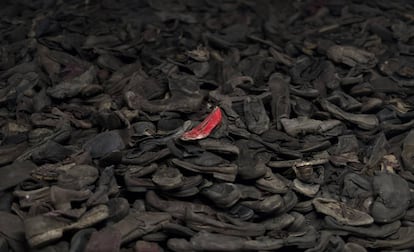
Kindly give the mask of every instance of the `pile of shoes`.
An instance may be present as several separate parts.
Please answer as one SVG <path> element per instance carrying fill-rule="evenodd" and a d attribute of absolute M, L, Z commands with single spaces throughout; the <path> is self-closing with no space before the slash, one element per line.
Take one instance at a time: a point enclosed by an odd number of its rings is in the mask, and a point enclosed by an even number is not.
<path fill-rule="evenodd" d="M 328 0 L 309 1 L 233 0 L 172 1 L 162 0 L 34 0 L 12 0 L 0 3 L 0 168 L 0 251 L 118 252 L 205 251 L 335 251 L 408 250 L 414 248 L 414 26 L 414 4 L 405 0 L 392 1 Z"/>

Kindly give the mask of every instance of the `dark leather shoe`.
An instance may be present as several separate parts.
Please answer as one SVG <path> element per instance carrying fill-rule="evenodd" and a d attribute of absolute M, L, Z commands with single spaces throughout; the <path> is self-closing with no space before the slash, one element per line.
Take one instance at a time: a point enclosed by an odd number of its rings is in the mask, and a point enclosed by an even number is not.
<path fill-rule="evenodd" d="M 402 218 L 405 214 L 410 204 L 411 200 L 410 188 L 406 180 L 395 174 L 389 173 L 381 173 L 373 178 L 373 183 L 374 201 L 371 208 L 371 212 L 372 216 L 376 222 L 383 223 L 389 223 L 397 220 Z"/>
<path fill-rule="evenodd" d="M 242 193 L 238 190 L 237 186 L 231 183 L 216 183 L 211 186 L 203 189 L 201 193 L 212 201 L 218 206 L 222 208 L 226 208 L 230 207 L 236 203 L 240 198 Z"/>
<path fill-rule="evenodd" d="M 176 168 L 164 166 L 157 169 L 155 173 L 154 173 L 152 177 L 152 181 L 162 190 L 169 190 L 176 189 L 182 186 L 184 178 L 180 171 Z"/>
<path fill-rule="evenodd" d="M 212 174 L 214 178 L 220 179 L 226 181 L 232 182 L 235 180 L 237 173 L 238 169 L 237 165 L 233 164 L 222 164 L 215 166 L 205 166 L 197 165 L 184 161 L 177 159 L 172 159 L 171 161 L 173 164 L 185 169 L 198 173 L 201 173 Z"/>
<path fill-rule="evenodd" d="M 345 225 L 354 226 L 359 226 L 372 224 L 375 220 L 368 214 L 359 210 L 351 208 L 344 203 L 332 199 L 324 198 L 319 198 L 319 197 L 312 200 L 313 204 L 316 210 L 321 213 L 331 216 L 337 221 Z"/>
<path fill-rule="evenodd" d="M 99 205 L 94 207 L 82 215 L 79 219 L 74 222 L 60 218 L 55 217 L 51 215 L 40 215 L 28 218 L 24 220 L 25 232 L 26 237 L 30 246 L 33 247 L 37 247 L 56 240 L 62 237 L 64 232 L 68 230 L 79 229 L 89 227 L 101 221 L 106 219 L 109 215 L 108 207 L 105 205 Z"/>
<path fill-rule="evenodd" d="M 165 212 L 140 212 L 131 210 L 125 218 L 118 222 L 112 225 L 111 227 L 119 231 L 122 239 L 122 243 L 126 243 L 134 240 L 146 234 L 154 232 L 161 229 L 163 224 L 167 223 L 171 221 L 171 215 Z"/>
<path fill-rule="evenodd" d="M 204 204 L 192 203 L 187 201 L 165 200 L 161 198 L 153 191 L 148 191 L 145 196 L 145 201 L 149 206 L 162 211 L 169 213 L 174 217 L 182 220 L 185 216 L 186 210 L 187 208 L 194 211 L 211 215 L 215 214 L 215 211 L 211 208 Z"/>

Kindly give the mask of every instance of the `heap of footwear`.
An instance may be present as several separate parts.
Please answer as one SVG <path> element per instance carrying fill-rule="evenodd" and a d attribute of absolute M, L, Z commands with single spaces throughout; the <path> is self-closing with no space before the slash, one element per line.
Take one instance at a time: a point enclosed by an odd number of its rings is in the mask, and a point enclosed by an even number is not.
<path fill-rule="evenodd" d="M 20 0 L 1 3 L 0 78 L 0 251 L 84 251 L 88 252 L 235 251 L 338 251 L 401 250 L 414 248 L 414 59 L 414 25 L 414 6 L 408 1 L 297 1 L 237 0 L 173 1 L 151 0 L 99 1 Z"/>

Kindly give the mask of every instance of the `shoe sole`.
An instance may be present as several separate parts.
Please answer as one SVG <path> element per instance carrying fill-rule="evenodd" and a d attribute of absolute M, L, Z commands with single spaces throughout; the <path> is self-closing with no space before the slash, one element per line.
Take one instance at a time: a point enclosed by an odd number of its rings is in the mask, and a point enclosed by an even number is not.
<path fill-rule="evenodd" d="M 105 205 L 99 205 L 87 212 L 76 222 L 66 226 L 48 231 L 38 235 L 36 235 L 28 239 L 28 243 L 32 248 L 41 246 L 59 239 L 63 236 L 64 231 L 75 229 L 80 229 L 88 227 L 93 225 L 109 217 L 109 208 Z"/>

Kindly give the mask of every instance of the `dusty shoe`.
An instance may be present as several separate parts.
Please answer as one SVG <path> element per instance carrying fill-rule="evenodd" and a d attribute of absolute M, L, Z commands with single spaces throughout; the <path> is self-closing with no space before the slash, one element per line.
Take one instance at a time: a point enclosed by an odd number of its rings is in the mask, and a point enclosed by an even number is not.
<path fill-rule="evenodd" d="M 134 248 L 134 252 L 162 252 L 164 251 L 160 245 L 154 242 L 150 242 L 142 240 L 140 240 L 136 242 Z"/>
<path fill-rule="evenodd" d="M 111 227 L 107 227 L 99 231 L 95 232 L 92 233 L 84 251 L 87 252 L 105 251 L 106 252 L 118 252 L 120 251 L 121 241 L 121 233 L 117 230 Z"/>
<path fill-rule="evenodd" d="M 198 186 L 202 183 L 203 179 L 204 178 L 200 175 L 196 175 L 194 176 L 184 177 L 183 180 L 182 184 L 179 188 L 169 191 L 162 192 L 168 195 L 170 195 L 174 197 L 187 197 L 195 195 L 199 192 L 199 188 L 196 186 Z"/>
<path fill-rule="evenodd" d="M 324 225 L 326 229 L 345 231 L 350 234 L 362 237 L 381 238 L 385 238 L 393 234 L 398 231 L 401 226 L 401 221 L 396 221 L 388 224 L 378 225 L 374 224 L 362 226 L 351 226 L 342 224 L 337 221 L 332 217 L 327 216 L 324 219 Z"/>
<path fill-rule="evenodd" d="M 201 193 L 212 201 L 218 206 L 223 208 L 227 208 L 232 206 L 240 199 L 241 195 L 241 193 L 235 185 L 231 183 L 216 183 L 211 186 L 203 189 Z"/>
<path fill-rule="evenodd" d="M 323 99 L 319 101 L 322 107 L 322 108 L 331 114 L 335 117 L 339 119 L 348 121 L 357 125 L 362 129 L 369 130 L 371 130 L 377 128 L 379 124 L 379 120 L 378 119 L 375 115 L 369 114 L 355 114 L 347 112 L 344 111 L 335 105 L 331 103 L 325 99 Z"/>
<path fill-rule="evenodd" d="M 337 105 L 338 106 L 342 109 L 346 111 L 357 111 L 361 109 L 362 104 L 357 100 L 343 91 L 336 90 L 331 93 L 331 95 L 326 99 L 330 102 Z"/>
<path fill-rule="evenodd" d="M 247 222 L 235 220 L 230 217 L 223 215 L 220 217 L 224 220 L 219 220 L 212 217 L 204 214 L 200 214 L 188 209 L 185 216 L 185 222 L 187 226 L 194 230 L 201 231 L 205 230 L 206 231 L 216 232 L 217 233 L 231 235 L 244 237 L 247 236 L 252 236 L 254 237 L 263 235 L 265 232 L 264 226 L 257 223 Z M 223 221 L 228 220 L 228 222 Z"/>
<path fill-rule="evenodd" d="M 270 120 L 267 114 L 264 106 L 262 100 L 258 98 L 248 97 L 248 98 L 244 100 L 244 114 L 247 126 L 249 130 L 250 131 L 256 134 L 261 134 L 264 132 L 269 129 Z"/>
<path fill-rule="evenodd" d="M 70 252 L 84 251 L 87 244 L 89 240 L 92 233 L 96 232 L 96 229 L 94 228 L 86 228 L 78 231 L 72 236 L 70 244 Z"/>
<path fill-rule="evenodd" d="M 410 190 L 409 186 L 406 180 L 395 174 L 381 173 L 373 178 L 373 190 L 375 199 L 372 206 L 371 213 L 373 217 L 376 222 L 387 223 L 392 222 L 401 218 L 405 215 L 406 211 L 410 204 L 411 199 Z"/>
<path fill-rule="evenodd" d="M 321 213 L 334 217 L 338 222 L 346 225 L 355 226 L 367 225 L 371 224 L 375 221 L 371 216 L 364 212 L 352 208 L 348 206 L 344 203 L 331 199 L 317 197 L 312 202 L 316 210 Z"/>
<path fill-rule="evenodd" d="M 264 193 L 260 190 L 254 186 L 250 185 L 238 184 L 236 184 L 241 193 L 241 199 L 255 200 L 259 200 L 263 198 Z"/>
<path fill-rule="evenodd" d="M 180 171 L 176 168 L 164 166 L 157 169 L 157 171 L 153 174 L 152 179 L 152 180 L 160 189 L 165 190 L 169 190 L 176 189 L 182 186 L 184 178 Z"/>
<path fill-rule="evenodd" d="M 283 199 L 280 195 L 276 194 L 274 195 L 268 196 L 263 198 L 263 199 L 255 201 L 241 201 L 240 204 L 247 207 L 252 209 L 256 212 L 263 213 L 270 213 L 282 211 L 280 210 L 284 208 L 284 203 Z"/>
<path fill-rule="evenodd" d="M 320 185 L 318 184 L 310 184 L 303 182 L 302 181 L 298 179 L 294 179 L 292 186 L 293 190 L 294 190 L 306 196 L 313 198 L 318 192 L 320 188 Z"/>
<path fill-rule="evenodd" d="M 195 172 L 200 173 L 212 174 L 214 178 L 220 179 L 226 181 L 232 182 L 235 180 L 237 173 L 238 169 L 237 165 L 233 164 L 222 164 L 215 166 L 205 166 L 197 165 L 184 161 L 177 159 L 172 159 L 171 161 L 173 164 L 185 169 Z"/>
<path fill-rule="evenodd" d="M 218 155 L 208 151 L 194 150 L 192 151 L 196 152 L 201 151 L 200 155 L 196 153 L 192 154 L 193 153 L 189 154 L 194 156 L 192 157 L 186 158 L 185 161 L 189 162 L 196 165 L 205 166 L 213 166 L 220 165 L 220 164 L 228 162 L 225 159 Z"/>
<path fill-rule="evenodd" d="M 51 198 L 50 191 L 50 187 L 45 186 L 47 187 L 42 187 L 38 189 L 32 190 L 14 190 L 13 195 L 18 197 L 19 201 L 20 207 L 24 208 L 44 202 L 49 202 Z"/>
<path fill-rule="evenodd" d="M 247 240 L 247 238 L 220 234 L 216 234 L 204 231 L 200 231 L 195 235 L 191 238 L 190 243 L 192 248 L 197 251 L 243 251 L 244 244 Z"/>
<path fill-rule="evenodd" d="M 105 205 L 99 205 L 84 213 L 77 221 L 73 222 L 57 217 L 50 214 L 38 215 L 39 216 L 30 217 L 24 220 L 25 232 L 26 238 L 28 242 L 31 247 L 38 247 L 57 240 L 63 236 L 63 232 L 68 230 L 85 228 L 93 225 L 101 221 L 106 219 L 109 215 L 108 207 Z"/>
<path fill-rule="evenodd" d="M 114 171 L 112 166 L 107 166 L 101 171 L 100 176 L 97 183 L 96 188 L 94 192 L 88 199 L 86 203 L 87 208 L 88 207 L 100 204 L 104 204 L 108 203 L 109 197 L 112 196 L 117 195 L 119 191 L 119 188 L 116 180 L 114 176 Z"/>
<path fill-rule="evenodd" d="M 319 237 L 319 234 L 313 226 L 308 226 L 303 228 L 303 230 L 298 231 L 290 233 L 287 238 L 284 239 L 285 243 L 285 246 L 294 246 L 302 249 L 307 248 L 311 248 L 315 247 L 316 243 L 316 241 Z"/>
<path fill-rule="evenodd" d="M 0 175 L 2 179 L 0 183 L 0 191 L 2 191 L 6 189 L 14 186 L 25 180 L 30 178 L 30 173 L 38 167 L 30 161 L 18 161 L 6 166 L 5 166 L 0 169 Z"/>
<path fill-rule="evenodd" d="M 264 220 L 265 221 L 260 222 L 260 224 L 264 226 L 266 230 L 269 230 L 270 232 L 274 231 L 278 232 L 281 231 L 287 227 L 291 226 L 295 220 L 295 218 L 293 215 L 289 214 L 282 214 L 282 215 Z"/>
<path fill-rule="evenodd" d="M 414 227 L 400 227 L 396 233 L 390 236 L 385 239 L 368 239 L 353 237 L 350 238 L 350 241 L 354 242 L 367 248 L 380 249 L 400 250 L 413 248 L 414 242 L 412 238 L 412 235 L 414 231 Z"/>
<path fill-rule="evenodd" d="M 9 251 L 9 246 L 7 241 L 5 237 L 0 237 L 0 251 Z"/>
<path fill-rule="evenodd" d="M 25 234 L 24 226 L 22 220 L 18 216 L 8 212 L 0 211 L 0 229 L 1 237 L 6 240 L 2 242 L 8 243 L 8 247 L 14 251 L 27 251 L 27 244 L 25 240 Z M 9 251 L 8 249 L 4 251 Z"/>
<path fill-rule="evenodd" d="M 233 155 L 237 157 L 239 155 L 240 151 L 238 147 L 230 143 L 221 140 L 209 138 L 204 139 L 199 141 L 199 145 L 204 149 L 208 151 L 210 151 L 220 153 Z"/>
<path fill-rule="evenodd" d="M 289 87 L 290 77 L 284 76 L 280 73 L 276 73 L 271 75 L 268 82 L 270 90 L 272 95 L 271 108 L 271 112 L 273 121 L 277 123 L 277 129 L 281 130 L 281 125 L 280 120 L 283 118 L 289 118 L 291 110 L 290 99 L 290 91 Z"/>
<path fill-rule="evenodd" d="M 172 223 L 167 223 L 164 225 L 163 226 L 162 232 L 166 233 L 168 235 L 182 237 L 190 237 L 194 236 L 196 232 L 193 230 L 185 226 L 175 223 L 170 222 Z"/>
<path fill-rule="evenodd" d="M 169 213 L 174 217 L 180 219 L 184 219 L 187 208 L 195 211 L 199 213 L 204 213 L 210 215 L 216 214 L 214 210 L 205 204 L 195 203 L 184 201 L 164 200 L 157 195 L 154 191 L 147 191 L 145 198 L 146 203 L 151 207 Z"/>
<path fill-rule="evenodd" d="M 130 208 L 130 206 L 128 200 L 122 197 L 116 197 L 109 199 L 109 200 L 107 204 L 109 209 L 109 216 L 106 223 L 117 222 L 121 220 L 126 216 L 128 215 Z"/>
<path fill-rule="evenodd" d="M 68 148 L 67 148 L 60 144 L 50 140 L 40 146 L 33 151 L 31 155 L 32 160 L 37 164 L 51 163 L 55 163 L 61 161 L 62 161 L 67 157 L 73 153 L 73 151 Z"/>
<path fill-rule="evenodd" d="M 157 187 L 155 183 L 149 178 L 135 178 L 128 176 L 126 176 L 125 179 L 125 185 L 127 190 L 131 192 L 146 192 L 147 190 L 156 189 Z"/>
<path fill-rule="evenodd" d="M 135 149 L 131 150 L 125 151 L 126 155 L 122 157 L 122 162 L 123 164 L 144 165 L 148 165 L 171 154 L 170 150 L 167 148 L 165 148 L 158 151 L 148 151 L 136 153 Z"/>
<path fill-rule="evenodd" d="M 87 165 L 77 165 L 66 168 L 60 172 L 57 178 L 57 185 L 63 188 L 78 190 L 83 189 L 89 185 L 93 184 L 99 177 L 99 172 L 97 168 L 93 166 Z"/>
<path fill-rule="evenodd" d="M 92 158 L 100 158 L 112 152 L 119 151 L 124 149 L 128 140 L 128 136 L 126 131 L 120 130 L 113 130 L 111 131 L 103 132 L 96 135 L 84 144 L 84 149 L 90 152 Z"/>
<path fill-rule="evenodd" d="M 247 207 L 240 204 L 235 204 L 228 212 L 228 213 L 232 218 L 239 219 L 243 221 L 246 221 L 252 218 L 254 215 L 255 214 L 253 210 Z"/>
<path fill-rule="evenodd" d="M 256 179 L 255 185 L 262 190 L 264 190 L 273 193 L 286 193 L 288 190 L 288 185 L 283 178 L 278 175 L 279 174 L 274 174 L 270 168 L 267 168 L 266 174 L 261 178 L 257 180 Z"/>
<path fill-rule="evenodd" d="M 346 46 L 334 45 L 329 47 L 327 51 L 327 56 L 332 60 L 338 63 L 342 63 L 351 67 L 356 67 L 371 68 L 375 66 L 377 62 L 377 60 L 374 54 L 370 52 L 351 46 Z"/>
<path fill-rule="evenodd" d="M 294 118 L 290 119 L 286 118 L 282 118 L 280 121 L 283 126 L 284 130 L 291 136 L 295 137 L 300 134 L 313 133 L 323 133 L 332 129 L 337 126 L 341 125 L 341 122 L 338 120 L 327 120 L 325 121 L 317 120 L 305 117 Z"/>
<path fill-rule="evenodd" d="M 171 215 L 167 213 L 163 212 L 140 212 L 131 210 L 125 218 L 111 226 L 115 229 L 121 233 L 122 243 L 126 243 L 134 240 L 146 234 L 154 232 L 161 229 L 163 224 L 167 223 L 171 221 Z"/>
<path fill-rule="evenodd" d="M 405 169 L 409 171 L 414 172 L 414 161 L 413 163 L 414 157 L 414 130 L 411 130 L 407 136 L 406 137 L 403 143 L 403 147 L 401 155 L 402 160 L 404 164 Z"/>
<path fill-rule="evenodd" d="M 336 251 L 343 251 L 345 243 L 339 236 L 334 235 L 334 233 L 330 231 L 322 230 L 320 233 L 319 237 L 318 242 L 314 247 L 307 250 L 307 252 L 327 251 L 331 250 Z"/>
<path fill-rule="evenodd" d="M 266 156 L 261 157 L 258 153 L 262 150 L 256 150 L 249 147 L 249 143 L 253 143 L 250 141 L 242 139 L 236 142 L 236 144 L 240 150 L 240 154 L 237 161 L 238 169 L 238 175 L 243 179 L 257 179 L 261 177 L 266 174 L 267 168 L 265 163 L 270 160 L 266 160 Z"/>
<path fill-rule="evenodd" d="M 150 174 L 154 172 L 158 169 L 158 165 L 154 164 L 152 164 L 148 166 L 129 166 L 127 171 L 126 171 L 124 175 L 124 179 L 125 185 L 127 190 L 133 192 L 144 192 L 148 190 L 149 189 L 156 189 L 156 185 L 151 178 L 141 178 L 144 176 Z"/>
<path fill-rule="evenodd" d="M 344 245 L 344 252 L 367 252 L 366 248 L 365 248 L 357 243 L 349 242 Z"/>
<path fill-rule="evenodd" d="M 71 206 L 71 202 L 74 201 L 83 201 L 88 199 L 92 194 L 92 192 L 88 189 L 80 191 L 68 189 L 66 189 L 56 186 L 52 186 L 50 189 L 50 197 L 51 201 L 56 209 L 63 210 L 67 210 L 72 208 Z"/>
<path fill-rule="evenodd" d="M 190 243 L 190 242 L 185 239 L 177 238 L 172 238 L 167 241 L 167 246 L 171 251 L 178 252 L 195 252 L 195 251 Z"/>

